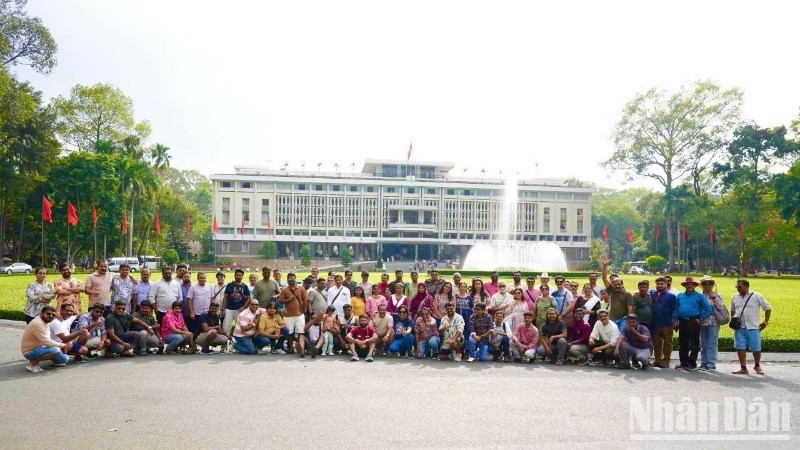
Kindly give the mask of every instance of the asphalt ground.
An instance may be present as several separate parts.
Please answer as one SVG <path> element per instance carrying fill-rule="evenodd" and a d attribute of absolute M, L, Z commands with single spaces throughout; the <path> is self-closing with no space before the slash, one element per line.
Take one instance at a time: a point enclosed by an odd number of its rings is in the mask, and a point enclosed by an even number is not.
<path fill-rule="evenodd" d="M 570 365 L 422 361 L 399 358 L 376 358 L 374 363 L 352 362 L 342 356 L 300 360 L 296 355 L 185 355 L 103 359 L 56 368 L 49 362 L 41 363 L 45 371 L 36 375 L 26 371 L 18 346 L 22 329 L 0 325 L 0 448 L 313 448 L 418 448 L 537 447 L 568 448 L 596 446 L 695 448 L 699 445 L 727 448 L 755 445 L 765 448 L 796 448 L 800 439 L 800 364 L 771 362 L 764 365 L 766 376 L 736 376 L 729 374 L 739 366 L 729 362 L 720 363 L 717 372 L 683 372 L 672 369 L 640 371 Z M 722 421 L 717 433 L 655 429 L 642 429 L 641 422 L 632 419 L 632 404 L 643 405 L 667 402 L 696 405 L 699 401 L 724 403 L 725 397 L 737 397 L 753 408 L 752 399 L 784 403 L 790 407 L 789 427 L 767 432 L 740 431 L 726 432 Z M 690 423 L 679 415 L 675 423 Z"/>

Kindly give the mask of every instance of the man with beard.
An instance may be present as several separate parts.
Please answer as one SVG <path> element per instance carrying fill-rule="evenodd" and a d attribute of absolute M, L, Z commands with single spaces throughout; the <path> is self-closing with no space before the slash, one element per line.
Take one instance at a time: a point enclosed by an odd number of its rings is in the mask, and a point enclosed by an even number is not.
<path fill-rule="evenodd" d="M 66 264 L 62 264 L 60 270 L 62 278 L 54 282 L 54 288 L 57 296 L 56 299 L 57 303 L 56 307 L 57 311 L 61 311 L 61 304 L 69 304 L 73 305 L 74 311 L 78 314 L 82 313 L 81 300 L 81 294 L 85 289 L 83 282 L 73 277 L 70 265 Z"/>
<path fill-rule="evenodd" d="M 26 367 L 27 370 L 34 373 L 42 372 L 43 370 L 39 365 L 41 361 L 48 360 L 52 360 L 56 366 L 64 366 L 68 360 L 67 353 L 71 345 L 65 343 L 60 343 L 53 341 L 50 337 L 48 325 L 55 317 L 55 308 L 49 305 L 45 305 L 37 318 L 36 316 L 25 328 L 21 342 L 21 351 L 24 357 L 29 361 Z"/>
<path fill-rule="evenodd" d="M 654 346 L 654 366 L 661 368 L 668 368 L 670 364 L 670 360 L 673 347 L 673 327 L 676 301 L 676 297 L 667 290 L 667 280 L 663 277 L 656 278 L 656 290 L 650 292 L 652 303 L 652 327 L 651 334 Z"/>
<path fill-rule="evenodd" d="M 241 269 L 236 269 L 233 282 L 229 283 L 226 287 L 222 305 L 223 328 L 229 331 L 234 322 L 236 322 L 240 313 L 250 305 L 250 292 L 248 287 L 242 280 L 245 272 Z"/>
<path fill-rule="evenodd" d="M 359 361 L 360 357 L 366 357 L 367 362 L 373 362 L 373 354 L 378 337 L 374 328 L 368 326 L 369 319 L 366 314 L 362 314 L 359 318 L 359 323 L 357 327 L 352 328 L 346 339 L 349 345 L 352 356 L 350 361 Z"/>
<path fill-rule="evenodd" d="M 179 281 L 173 280 L 171 268 L 166 266 L 162 268 L 162 279 L 152 285 L 150 291 L 148 300 L 156 307 L 156 318 L 161 325 L 164 317 L 171 311 L 173 302 L 180 302 L 182 297 Z"/>
<path fill-rule="evenodd" d="M 85 362 L 84 356 L 88 353 L 88 349 L 84 345 L 88 339 L 88 332 L 84 330 L 80 330 L 70 333 L 71 325 L 78 319 L 75 314 L 73 304 L 61 304 L 60 314 L 56 315 L 48 325 L 50 332 L 50 338 L 57 343 L 66 343 L 70 344 L 70 348 L 66 353 L 74 356 L 75 362 Z"/>
<path fill-rule="evenodd" d="M 105 259 L 98 262 L 96 271 L 86 279 L 85 291 L 89 296 L 89 304 L 94 305 L 100 302 L 105 307 L 105 315 L 112 313 L 111 302 L 111 287 L 113 276 L 108 270 L 108 263 Z"/>
<path fill-rule="evenodd" d="M 298 342 L 300 358 L 305 358 L 306 349 L 305 328 L 305 312 L 307 308 L 308 300 L 307 293 L 303 287 L 296 284 L 296 275 L 290 272 L 287 277 L 288 285 L 282 289 L 278 297 L 278 302 L 285 307 L 284 320 L 286 328 L 289 332 L 287 347 L 290 353 L 294 353 L 294 344 L 295 338 Z"/>

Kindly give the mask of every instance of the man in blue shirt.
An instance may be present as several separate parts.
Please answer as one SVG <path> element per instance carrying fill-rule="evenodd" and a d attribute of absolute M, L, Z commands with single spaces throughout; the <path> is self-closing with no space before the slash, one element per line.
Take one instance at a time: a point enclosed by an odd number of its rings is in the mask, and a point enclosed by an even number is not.
<path fill-rule="evenodd" d="M 222 307 L 223 329 L 229 334 L 234 321 L 235 323 L 238 319 L 238 315 L 246 308 L 250 306 L 250 291 L 248 285 L 242 282 L 244 270 L 236 268 L 234 276 L 234 282 L 228 283 L 225 289 Z"/>
<path fill-rule="evenodd" d="M 681 285 L 687 290 L 677 296 L 675 315 L 676 323 L 673 328 L 679 331 L 679 347 L 680 365 L 675 368 L 681 370 L 697 370 L 696 361 L 700 346 L 699 339 L 702 321 L 706 320 L 712 313 L 711 307 L 703 294 L 695 290 L 699 283 L 691 277 L 687 277 Z"/>
<path fill-rule="evenodd" d="M 656 290 L 650 291 L 650 295 L 653 302 L 652 311 L 652 328 L 651 332 L 654 348 L 654 366 L 661 368 L 669 368 L 671 355 L 673 347 L 673 331 L 676 301 L 676 296 L 668 291 L 668 283 L 664 277 L 660 277 L 656 279 Z"/>

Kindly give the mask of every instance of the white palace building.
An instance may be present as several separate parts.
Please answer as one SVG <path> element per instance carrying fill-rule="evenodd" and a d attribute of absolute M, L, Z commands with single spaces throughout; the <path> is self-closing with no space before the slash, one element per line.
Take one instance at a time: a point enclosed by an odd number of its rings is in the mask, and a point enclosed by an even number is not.
<path fill-rule="evenodd" d="M 218 259 L 259 258 L 263 242 L 276 241 L 279 256 L 299 259 L 302 245 L 309 244 L 314 259 L 337 258 L 345 245 L 353 251 L 353 261 L 394 257 L 401 260 L 426 259 L 462 261 L 473 244 L 503 239 L 498 232 L 505 185 L 501 179 L 459 177 L 451 173 L 454 163 L 438 162 L 367 160 L 360 172 L 345 173 L 275 170 L 246 166 L 234 166 L 235 174 L 213 174 L 213 213 L 219 229 L 214 236 Z M 570 268 L 588 261 L 591 236 L 591 188 L 568 187 L 563 179 L 519 179 L 516 233 L 508 237 L 512 240 L 555 242 L 563 251 Z"/>

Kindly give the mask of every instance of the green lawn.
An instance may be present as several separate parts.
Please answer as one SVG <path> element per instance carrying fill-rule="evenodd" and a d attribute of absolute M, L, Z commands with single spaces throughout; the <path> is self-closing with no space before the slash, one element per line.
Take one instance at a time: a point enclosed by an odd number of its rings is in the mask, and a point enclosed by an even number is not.
<path fill-rule="evenodd" d="M 800 351 L 800 301 L 800 278 L 750 278 L 751 289 L 762 294 L 774 308 L 769 327 L 764 331 L 765 351 Z M 25 301 L 25 291 L 29 283 L 35 280 L 35 275 L 0 275 L 0 318 L 18 320 L 22 320 Z M 735 292 L 735 279 L 716 277 L 718 290 L 729 306 L 730 298 Z M 624 275 L 623 278 L 628 289 L 634 292 L 638 281 L 648 279 L 654 289 L 655 276 L 646 276 Z M 721 331 L 720 350 L 727 351 L 732 348 L 732 330 L 725 325 Z M 374 271 L 369 279 L 374 282 L 380 282 L 380 273 Z M 47 278 L 51 283 L 60 275 L 51 273 Z M 82 274 L 76 276 L 83 280 L 87 276 Z M 301 277 L 305 277 L 308 273 L 297 273 Z M 684 279 L 676 275 L 675 281 Z M 230 274 L 227 279 L 233 279 Z M 585 280 L 578 280 L 582 284 Z"/>

